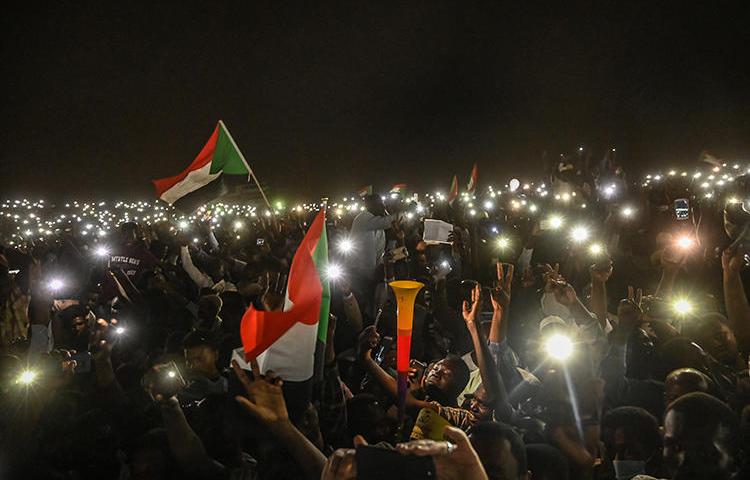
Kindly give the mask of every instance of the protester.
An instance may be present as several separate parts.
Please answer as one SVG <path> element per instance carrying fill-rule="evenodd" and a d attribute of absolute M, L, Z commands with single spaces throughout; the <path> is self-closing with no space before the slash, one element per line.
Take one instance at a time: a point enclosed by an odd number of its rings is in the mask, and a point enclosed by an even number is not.
<path fill-rule="evenodd" d="M 404 196 L 399 192 L 264 210 L 217 201 L 189 214 L 159 204 L 94 202 L 63 205 L 17 200 L 0 204 L 0 403 L 0 478 L 156 479 L 183 478 L 272 479 L 436 478 L 441 479 L 740 479 L 747 475 L 750 438 L 750 311 L 747 288 L 750 217 L 744 169 L 730 165 L 652 174 L 636 184 L 609 156 L 599 164 L 575 155 L 562 158 L 546 178 L 457 195 Z M 420 281 L 408 330 L 403 326 L 404 305 L 387 283 L 407 279 Z M 450 227 L 439 240 L 424 234 L 424 218 L 440 220 Z M 259 355 L 244 356 L 250 340 L 259 348 Z M 408 343 L 408 372 L 398 357 Z M 326 222 L 314 218 L 325 207 Z"/>

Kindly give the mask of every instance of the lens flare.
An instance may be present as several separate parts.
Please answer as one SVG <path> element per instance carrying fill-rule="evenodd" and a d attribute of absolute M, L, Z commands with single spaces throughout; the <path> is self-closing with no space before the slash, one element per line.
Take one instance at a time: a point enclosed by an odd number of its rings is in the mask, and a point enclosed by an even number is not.
<path fill-rule="evenodd" d="M 33 383 L 36 379 L 38 375 L 37 373 L 31 370 L 24 370 L 19 376 L 17 382 L 23 385 L 29 385 Z"/>
<path fill-rule="evenodd" d="M 691 302 L 685 298 L 681 298 L 673 301 L 673 308 L 675 312 L 679 315 L 687 315 L 693 312 L 694 308 Z"/>
<path fill-rule="evenodd" d="M 571 239 L 576 242 L 580 243 L 585 241 L 589 238 L 590 234 L 589 229 L 584 226 L 576 226 L 571 230 L 570 235 Z"/>
<path fill-rule="evenodd" d="M 569 358 L 573 352 L 573 343 L 568 336 L 560 334 L 555 334 L 547 339 L 545 342 L 545 349 L 548 355 L 556 360 L 563 361 Z"/>

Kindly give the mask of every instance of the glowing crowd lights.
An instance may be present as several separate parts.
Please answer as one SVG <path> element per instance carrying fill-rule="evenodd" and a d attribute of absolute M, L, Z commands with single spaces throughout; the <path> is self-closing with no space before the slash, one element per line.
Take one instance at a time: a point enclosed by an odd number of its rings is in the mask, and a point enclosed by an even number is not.
<path fill-rule="evenodd" d="M 685 250 L 689 249 L 693 246 L 695 242 L 694 239 L 689 236 L 685 235 L 679 237 L 678 238 L 675 243 L 681 249 Z"/>
<path fill-rule="evenodd" d="M 18 376 L 17 383 L 28 386 L 32 384 L 36 380 L 38 376 L 37 372 L 30 370 L 25 370 Z"/>
<path fill-rule="evenodd" d="M 586 241 L 590 236 L 590 231 L 586 226 L 580 225 L 572 228 L 570 234 L 570 238 L 575 242 L 580 243 Z"/>
<path fill-rule="evenodd" d="M 688 299 L 684 298 L 678 298 L 673 302 L 672 306 L 676 314 L 683 316 L 692 313 L 694 309 L 693 305 Z"/>
<path fill-rule="evenodd" d="M 341 266 L 337 264 L 333 263 L 329 263 L 325 271 L 326 278 L 330 281 L 335 281 L 339 279 L 343 276 L 343 270 Z"/>
<path fill-rule="evenodd" d="M 546 339 L 544 346 L 546 353 L 552 358 L 559 361 L 563 361 L 567 359 L 572 355 L 574 348 L 573 343 L 568 336 L 561 334 L 556 334 Z"/>
<path fill-rule="evenodd" d="M 48 287 L 51 291 L 56 292 L 62 289 L 65 285 L 65 284 L 62 279 L 57 278 L 53 278 L 55 279 L 51 279 L 48 283 Z"/>
<path fill-rule="evenodd" d="M 109 255 L 109 249 L 105 246 L 98 246 L 95 250 L 94 252 L 96 256 L 101 257 L 105 257 Z"/>
<path fill-rule="evenodd" d="M 501 237 L 497 239 L 497 246 L 501 249 L 505 249 L 509 247 L 511 243 L 509 238 L 505 237 Z"/>
<path fill-rule="evenodd" d="M 589 246 L 589 251 L 593 256 L 597 256 L 601 255 L 604 251 L 604 247 L 602 245 L 598 243 L 594 243 Z"/>
<path fill-rule="evenodd" d="M 351 239 L 347 238 L 343 238 L 338 242 L 337 246 L 339 251 L 340 252 L 345 255 L 351 253 L 354 249 L 354 243 Z"/>

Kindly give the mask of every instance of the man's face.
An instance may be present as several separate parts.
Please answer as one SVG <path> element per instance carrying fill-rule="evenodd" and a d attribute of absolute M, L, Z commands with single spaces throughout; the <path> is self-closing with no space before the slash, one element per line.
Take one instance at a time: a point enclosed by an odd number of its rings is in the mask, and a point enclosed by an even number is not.
<path fill-rule="evenodd" d="M 492 403 L 483 384 L 481 384 L 474 393 L 469 405 L 469 409 L 479 420 L 489 419 L 493 412 L 491 404 Z"/>
<path fill-rule="evenodd" d="M 446 394 L 450 393 L 454 379 L 454 373 L 448 364 L 445 360 L 441 360 L 431 366 L 426 376 L 425 381 L 425 386 L 434 388 Z"/>
<path fill-rule="evenodd" d="M 210 347 L 209 346 L 201 345 L 202 346 L 192 347 L 184 350 L 184 353 L 186 364 L 191 373 L 198 375 L 209 377 L 215 376 L 217 374 L 216 363 L 218 359 L 218 352 Z"/>
<path fill-rule="evenodd" d="M 488 444 L 477 442 L 470 437 L 471 442 L 478 455 L 487 475 L 490 480 L 517 480 L 520 478 L 518 470 L 518 464 L 512 453 L 510 442 L 506 439 L 502 439 L 496 442 L 491 442 Z"/>
<path fill-rule="evenodd" d="M 86 319 L 82 316 L 77 316 L 72 319 L 71 323 L 73 334 L 77 336 L 84 334 L 87 329 Z"/>
<path fill-rule="evenodd" d="M 737 341 L 732 331 L 724 322 L 717 321 L 711 323 L 709 327 L 703 333 L 703 337 L 700 342 L 703 347 L 716 359 L 723 362 L 735 362 L 738 352 Z"/>

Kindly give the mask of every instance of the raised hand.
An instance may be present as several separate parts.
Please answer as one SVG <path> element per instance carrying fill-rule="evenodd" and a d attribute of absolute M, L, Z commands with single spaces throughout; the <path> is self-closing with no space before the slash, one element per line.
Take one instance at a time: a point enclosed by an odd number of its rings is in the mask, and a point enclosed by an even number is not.
<path fill-rule="evenodd" d="M 721 259 L 722 261 L 722 267 L 725 275 L 738 275 L 744 264 L 744 255 L 740 249 L 727 248 L 723 251 Z"/>
<path fill-rule="evenodd" d="M 501 311 L 507 308 L 510 302 L 511 296 L 511 289 L 514 272 L 514 265 L 508 263 L 507 272 L 504 272 L 504 264 L 501 262 L 497 262 L 497 282 L 495 287 L 491 292 L 491 299 L 494 311 Z"/>
<path fill-rule="evenodd" d="M 605 265 L 599 265 L 595 264 L 590 267 L 590 274 L 593 281 L 600 283 L 606 283 L 612 275 L 613 271 L 613 265 L 611 260 L 608 260 Z"/>
<path fill-rule="evenodd" d="M 370 354 L 373 349 L 377 346 L 380 340 L 380 336 L 376 330 L 375 325 L 367 326 L 361 333 L 360 332 L 358 345 L 360 357 L 365 357 Z"/>
<path fill-rule="evenodd" d="M 463 318 L 467 325 L 468 326 L 475 322 L 481 297 L 481 286 L 478 284 L 476 284 L 471 293 L 471 306 L 465 299 L 463 302 L 463 306 L 462 310 Z"/>
<path fill-rule="evenodd" d="M 282 391 L 283 381 L 271 371 L 266 372 L 266 376 L 261 376 L 259 366 L 255 360 L 251 361 L 253 379 L 249 378 L 236 361 L 232 360 L 232 367 L 236 375 L 244 387 L 245 396 L 235 396 L 235 400 L 254 418 L 268 426 L 289 420 L 288 413 Z"/>
<path fill-rule="evenodd" d="M 397 444 L 396 448 L 400 453 L 421 456 L 432 456 L 435 464 L 437 478 L 443 480 L 486 480 L 488 477 L 475 450 L 472 446 L 466 434 L 460 429 L 450 426 L 445 428 L 444 433 L 445 441 L 441 442 L 430 440 L 418 440 L 405 443 Z"/>

